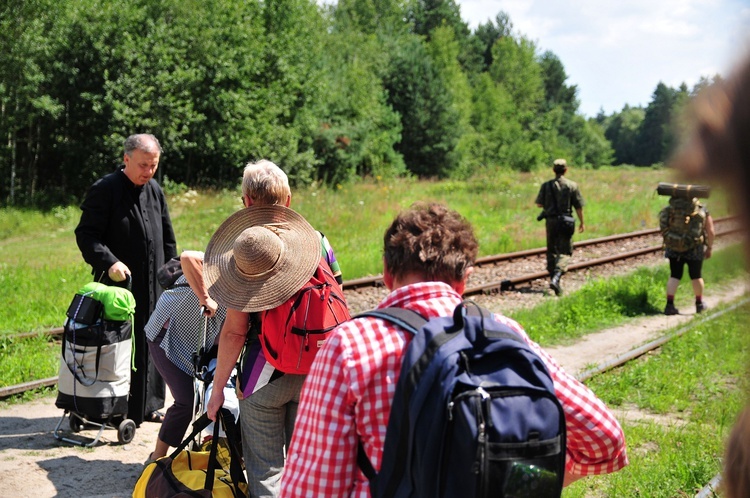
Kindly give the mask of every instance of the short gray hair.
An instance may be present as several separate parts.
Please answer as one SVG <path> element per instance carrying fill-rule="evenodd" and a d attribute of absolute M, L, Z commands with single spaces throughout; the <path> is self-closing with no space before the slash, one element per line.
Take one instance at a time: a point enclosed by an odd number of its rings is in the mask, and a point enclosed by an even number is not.
<path fill-rule="evenodd" d="M 131 157 L 133 150 L 141 150 L 145 152 L 157 152 L 162 153 L 162 149 L 158 140 L 153 134 L 145 134 L 134 134 L 129 136 L 124 143 L 124 153 Z"/>
<path fill-rule="evenodd" d="M 242 190 L 244 195 L 246 195 L 256 204 L 268 205 L 277 204 L 284 205 L 291 194 L 287 175 L 275 164 L 268 160 L 263 159 L 256 162 L 251 162 L 246 165 L 243 174 Z"/>

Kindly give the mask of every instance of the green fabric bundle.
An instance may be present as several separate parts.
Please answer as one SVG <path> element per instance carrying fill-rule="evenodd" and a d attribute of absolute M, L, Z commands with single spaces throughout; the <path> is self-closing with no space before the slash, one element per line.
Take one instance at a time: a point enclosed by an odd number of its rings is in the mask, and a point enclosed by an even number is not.
<path fill-rule="evenodd" d="M 114 286 L 109 286 L 96 282 L 89 282 L 77 293 L 88 296 L 99 301 L 103 304 L 103 317 L 108 320 L 119 321 L 124 321 L 129 320 L 133 317 L 135 310 L 135 300 L 131 291 L 122 287 Z"/>

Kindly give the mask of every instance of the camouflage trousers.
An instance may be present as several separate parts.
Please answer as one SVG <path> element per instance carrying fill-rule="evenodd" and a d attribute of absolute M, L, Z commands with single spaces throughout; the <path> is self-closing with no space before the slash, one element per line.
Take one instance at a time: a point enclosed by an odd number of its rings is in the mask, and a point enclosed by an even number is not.
<path fill-rule="evenodd" d="M 572 237 L 560 233 L 557 229 L 557 223 L 553 220 L 547 220 L 546 226 L 547 250 L 546 254 L 547 260 L 547 269 L 551 275 L 556 271 L 565 273 L 571 257 L 573 249 Z"/>

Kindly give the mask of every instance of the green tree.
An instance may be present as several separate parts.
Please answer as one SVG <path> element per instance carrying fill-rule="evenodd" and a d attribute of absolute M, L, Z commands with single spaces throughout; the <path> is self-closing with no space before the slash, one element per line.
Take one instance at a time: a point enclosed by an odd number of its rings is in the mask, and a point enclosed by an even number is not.
<path fill-rule="evenodd" d="M 513 117 L 515 107 L 508 92 L 494 81 L 487 72 L 475 76 L 473 88 L 472 125 L 476 133 L 472 138 L 471 145 L 471 156 L 478 165 L 484 168 L 489 168 L 493 165 L 510 166 L 505 160 L 505 153 L 512 142 L 521 138 L 522 134 L 521 124 Z"/>
<path fill-rule="evenodd" d="M 48 69 L 55 60 L 54 48 L 60 37 L 59 26 L 67 20 L 65 5 L 54 1 L 42 0 L 9 0 L 0 4 L 0 137 L 0 199 L 11 205 L 31 205 L 36 199 L 44 198 L 45 179 L 39 165 L 49 154 L 47 145 L 43 145 L 47 135 L 44 123 L 63 114 L 63 107 L 50 93 L 51 86 L 48 75 Z M 55 175 L 55 182 L 65 181 L 59 175 Z"/>
<path fill-rule="evenodd" d="M 579 165 L 589 165 L 595 168 L 599 168 L 600 166 L 611 165 L 614 159 L 614 151 L 611 144 L 607 139 L 604 132 L 604 128 L 594 119 L 586 119 L 579 115 L 574 118 L 575 128 L 580 130 L 575 146 L 578 152 L 577 159 Z"/>
<path fill-rule="evenodd" d="M 470 32 L 467 23 L 460 17 L 460 9 L 454 0 L 414 0 L 410 14 L 415 33 L 429 38 L 434 30 L 439 27 L 444 26 L 450 27 L 453 31 L 457 39 L 462 39 L 467 38 Z"/>
<path fill-rule="evenodd" d="M 544 97 L 542 69 L 537 60 L 535 45 L 525 37 L 501 36 L 492 47 L 493 62 L 488 72 L 501 94 L 508 94 L 511 104 L 511 110 L 503 118 L 508 122 L 497 130 L 503 130 L 499 161 L 515 169 L 529 171 L 545 163 L 547 159 L 543 137 L 540 133 L 539 118 Z"/>
<path fill-rule="evenodd" d="M 568 78 L 562 63 L 556 55 L 550 51 L 546 51 L 541 57 L 539 62 L 541 67 L 545 94 L 545 103 L 547 109 L 551 109 L 557 106 L 561 106 L 565 112 L 574 113 L 578 110 L 579 103 L 577 99 L 577 89 L 576 85 L 568 86 L 565 83 Z"/>
<path fill-rule="evenodd" d="M 471 149 L 470 144 L 475 133 L 471 125 L 472 105 L 472 91 L 467 74 L 465 73 L 459 60 L 460 54 L 460 47 L 452 29 L 446 25 L 433 30 L 431 39 L 427 46 L 427 50 L 437 69 L 444 79 L 452 110 L 455 115 L 454 127 L 458 136 L 456 147 L 456 153 L 457 169 L 453 172 L 463 177 L 468 176 L 475 164 L 471 156 Z"/>
<path fill-rule="evenodd" d="M 505 38 L 509 38 L 513 36 L 513 26 L 509 16 L 506 12 L 501 11 L 496 15 L 495 22 L 480 23 L 472 36 L 471 48 L 473 52 L 471 60 L 475 61 L 474 70 L 476 72 L 488 71 L 494 60 L 492 49 L 498 39 Z"/>
<path fill-rule="evenodd" d="M 383 34 L 405 33 L 408 27 L 406 2 L 399 0 L 339 0 L 333 8 L 334 31 L 347 32 L 358 32 L 370 35 L 378 33 Z"/>
<path fill-rule="evenodd" d="M 321 119 L 318 130 L 314 134 L 313 144 L 318 164 L 317 177 L 327 183 L 338 183 L 347 181 L 359 176 L 394 177 L 406 172 L 403 158 L 394 148 L 401 136 L 400 116 L 386 103 L 387 96 L 379 74 L 387 63 L 387 57 L 376 37 L 355 31 L 336 31 L 328 38 L 324 58 L 325 76 L 322 82 L 322 91 L 328 98 L 319 102 L 318 114 Z"/>
<path fill-rule="evenodd" d="M 394 52 L 384 82 L 388 95 L 388 102 L 401 117 L 402 137 L 395 149 L 403 156 L 409 171 L 423 177 L 446 177 L 458 166 L 455 150 L 459 137 L 459 133 L 455 125 L 458 121 L 458 112 L 453 106 L 444 77 L 428 53 L 425 44 L 420 37 L 413 35 L 400 40 L 400 45 L 393 48 Z"/>
<path fill-rule="evenodd" d="M 650 165 L 664 161 L 670 152 L 668 148 L 671 140 L 670 128 L 676 96 L 675 90 L 660 82 L 659 82 L 645 111 L 644 119 L 639 128 L 638 133 L 635 163 L 639 165 Z"/>
<path fill-rule="evenodd" d="M 535 44 L 526 38 L 501 37 L 497 40 L 492 49 L 493 61 L 489 71 L 495 81 L 501 85 L 509 92 L 519 112 L 526 113 L 537 113 L 544 98 L 544 83 L 541 66 L 537 61 Z"/>
<path fill-rule="evenodd" d="M 664 141 L 664 145 L 667 156 L 671 154 L 677 145 L 679 136 L 684 134 L 690 125 L 688 119 L 685 115 L 690 99 L 690 93 L 686 84 L 683 82 L 680 86 L 674 93 L 674 98 L 671 113 L 670 123 L 667 123 Z"/>
<path fill-rule="evenodd" d="M 638 149 L 639 128 L 644 119 L 645 113 L 644 109 L 640 107 L 630 107 L 626 105 L 621 112 L 613 114 L 605 128 L 605 136 L 610 142 L 614 151 L 614 164 L 636 164 Z"/>

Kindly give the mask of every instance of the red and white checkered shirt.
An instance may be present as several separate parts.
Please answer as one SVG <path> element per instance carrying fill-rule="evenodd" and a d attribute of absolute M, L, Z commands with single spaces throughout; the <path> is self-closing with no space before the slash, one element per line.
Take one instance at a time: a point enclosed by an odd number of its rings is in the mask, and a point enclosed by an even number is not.
<path fill-rule="evenodd" d="M 369 483 L 357 466 L 357 448 L 359 439 L 375 469 L 379 469 L 391 404 L 400 371 L 402 355 L 411 338 L 409 333 L 380 319 L 362 318 L 346 322 L 338 327 L 319 352 L 303 387 L 292 441 L 283 474 L 281 496 L 290 498 L 311 497 L 369 497 Z M 527 335 L 515 321 L 496 313 L 495 318 L 517 330 L 541 357 L 552 374 L 557 395 L 565 410 L 567 430 L 567 472 L 580 475 L 590 475 L 614 472 L 627 465 L 624 434 L 613 415 L 589 389 L 567 373 Z M 450 316 L 462 297 L 445 284 L 437 282 L 425 282 L 402 287 L 389 294 L 377 308 L 400 307 L 416 311 L 426 318 Z"/>

